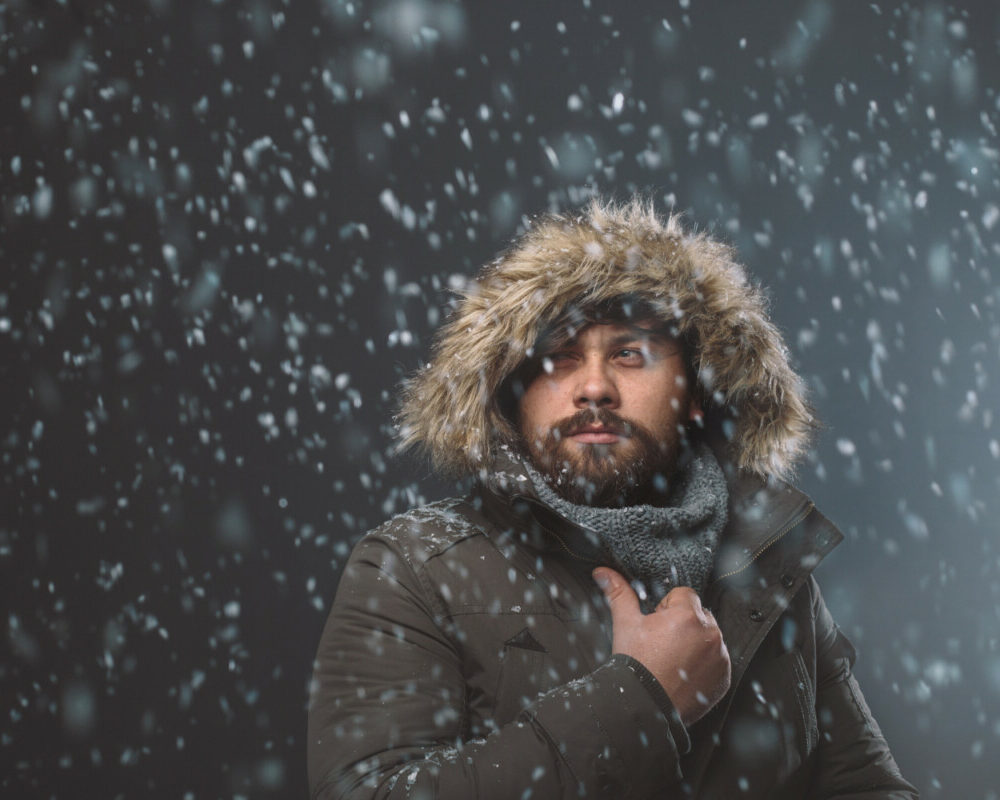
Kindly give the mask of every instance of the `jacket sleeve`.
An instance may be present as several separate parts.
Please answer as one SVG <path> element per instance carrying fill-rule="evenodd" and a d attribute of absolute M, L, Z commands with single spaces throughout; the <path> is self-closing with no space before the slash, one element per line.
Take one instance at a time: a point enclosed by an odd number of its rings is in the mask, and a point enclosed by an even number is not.
<path fill-rule="evenodd" d="M 816 622 L 817 674 L 816 712 L 819 726 L 818 765 L 814 780 L 814 789 L 808 796 L 830 800 L 849 798 L 853 800 L 916 800 L 918 791 L 903 778 L 886 741 L 864 698 L 852 671 L 856 656 L 854 647 L 836 625 L 823 600 L 815 580 L 810 578 L 810 588 Z"/>
<path fill-rule="evenodd" d="M 644 798 L 673 784 L 679 780 L 679 757 L 689 746 L 686 732 L 660 685 L 644 667 L 626 656 L 615 656 L 591 673 L 545 693 L 514 720 L 482 739 L 466 740 L 466 688 L 459 648 L 444 632 L 429 590 L 412 566 L 388 543 L 369 536 L 356 547 L 343 574 L 317 653 L 309 707 L 308 758 L 311 797 L 315 800 L 473 799 L 614 797 Z"/>

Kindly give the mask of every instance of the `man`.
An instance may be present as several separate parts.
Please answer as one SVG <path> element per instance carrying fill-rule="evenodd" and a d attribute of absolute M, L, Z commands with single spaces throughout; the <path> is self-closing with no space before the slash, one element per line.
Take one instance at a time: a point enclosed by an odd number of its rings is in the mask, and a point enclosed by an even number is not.
<path fill-rule="evenodd" d="M 636 200 L 622 208 L 596 201 L 581 216 L 541 218 L 469 288 L 437 339 L 433 361 L 407 384 L 400 417 L 402 445 L 423 445 L 444 474 L 473 476 L 473 493 L 404 513 L 365 536 L 352 552 L 319 647 L 309 717 L 309 778 L 313 798 L 915 798 L 917 793 L 902 777 L 851 673 L 855 651 L 831 619 L 811 572 L 843 536 L 800 493 L 782 480 L 802 452 L 813 420 L 779 333 L 766 317 L 762 300 L 726 248 L 703 235 L 689 235 Z"/>

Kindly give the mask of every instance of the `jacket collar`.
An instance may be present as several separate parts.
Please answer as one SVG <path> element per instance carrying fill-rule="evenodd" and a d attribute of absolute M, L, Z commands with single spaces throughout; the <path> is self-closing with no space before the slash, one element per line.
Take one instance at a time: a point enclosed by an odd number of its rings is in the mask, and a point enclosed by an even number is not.
<path fill-rule="evenodd" d="M 600 537 L 597 531 L 567 519 L 538 496 L 520 458 L 508 450 L 502 450 L 493 461 L 495 466 L 479 489 L 484 505 L 517 523 L 523 541 L 534 549 L 559 555 L 568 555 L 595 566 L 603 563 Z"/>
<path fill-rule="evenodd" d="M 737 473 L 727 466 L 726 471 L 730 493 L 729 504 L 729 520 L 716 558 L 713 581 L 733 576 L 744 570 L 782 537 L 798 525 L 813 510 L 813 502 L 805 494 L 784 481 L 767 480 L 745 473 Z"/>

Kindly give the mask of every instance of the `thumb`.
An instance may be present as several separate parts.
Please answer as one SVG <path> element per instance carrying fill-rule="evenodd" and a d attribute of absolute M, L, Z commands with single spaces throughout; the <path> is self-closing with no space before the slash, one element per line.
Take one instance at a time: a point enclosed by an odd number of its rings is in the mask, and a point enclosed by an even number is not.
<path fill-rule="evenodd" d="M 611 611 L 613 624 L 617 621 L 640 615 L 639 601 L 635 592 L 622 575 L 612 569 L 605 567 L 599 567 L 592 571 L 592 576 L 604 594 Z"/>

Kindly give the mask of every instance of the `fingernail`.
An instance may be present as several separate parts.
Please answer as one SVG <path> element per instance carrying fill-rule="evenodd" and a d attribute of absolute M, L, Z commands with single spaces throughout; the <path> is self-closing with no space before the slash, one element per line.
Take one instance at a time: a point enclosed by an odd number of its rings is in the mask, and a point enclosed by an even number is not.
<path fill-rule="evenodd" d="M 602 591 L 609 587 L 610 582 L 608 574 L 606 572 L 599 570 L 595 570 L 591 575 Z"/>

